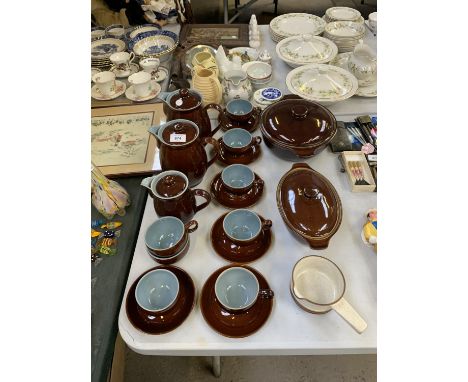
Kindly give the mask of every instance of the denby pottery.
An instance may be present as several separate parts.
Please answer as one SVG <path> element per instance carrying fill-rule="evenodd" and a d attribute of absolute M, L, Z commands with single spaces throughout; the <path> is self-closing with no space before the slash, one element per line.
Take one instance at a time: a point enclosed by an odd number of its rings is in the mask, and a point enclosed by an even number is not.
<path fill-rule="evenodd" d="M 193 282 L 189 275 L 183 270 L 175 266 L 159 266 L 149 270 L 139 277 L 132 285 L 127 295 L 125 307 L 127 316 L 132 325 L 139 330 L 147 334 L 158 335 L 172 331 L 183 323 L 193 309 L 195 302 L 195 287 Z M 137 285 L 142 278 L 147 274 L 155 270 L 160 270 L 160 269 L 169 271 L 176 276 L 179 286 L 179 292 L 174 304 L 165 310 L 157 313 L 144 309 L 138 305 L 135 294 Z"/>
<path fill-rule="evenodd" d="M 220 304 L 227 310 L 234 313 L 244 311 L 251 307 L 257 300 L 257 298 L 271 298 L 275 295 L 271 289 L 260 289 L 258 280 L 254 273 L 243 267 L 232 267 L 223 271 L 217 278 L 215 284 L 215 295 Z"/>
<path fill-rule="evenodd" d="M 274 298 L 273 294 L 268 283 L 262 274 L 253 268 L 244 265 L 240 266 L 253 273 L 258 282 L 259 290 L 271 290 L 265 296 L 265 298 L 257 298 L 253 305 L 240 311 L 234 311 L 226 309 L 217 298 L 216 294 L 215 285 L 219 275 L 234 266 L 227 266 L 219 269 L 212 274 L 205 283 L 202 290 L 200 300 L 200 307 L 203 316 L 208 325 L 223 336 L 238 338 L 249 336 L 259 330 L 264 325 L 271 313 L 273 305 Z"/>
<path fill-rule="evenodd" d="M 272 241 L 273 234 L 271 229 L 262 230 L 258 236 L 254 240 L 246 242 L 241 242 L 233 241 L 226 233 L 223 228 L 223 221 L 227 214 L 224 214 L 214 222 L 211 232 L 211 243 L 216 253 L 225 260 L 236 263 L 245 263 L 252 262 L 260 258 L 267 253 Z M 262 224 L 270 222 L 259 215 Z"/>
<path fill-rule="evenodd" d="M 354 330 L 360 334 L 367 328 L 367 324 L 364 320 L 343 297 L 346 289 L 346 282 L 343 274 L 337 265 L 327 258 L 320 256 L 308 256 L 299 260 L 294 267 L 292 274 L 291 290 L 295 301 L 302 307 L 302 301 L 308 302 L 305 309 L 313 313 L 325 313 L 332 309 L 336 312 L 352 326 Z"/>
<path fill-rule="evenodd" d="M 175 274 L 168 270 L 162 269 L 156 269 L 144 275 L 139 281 L 136 287 L 135 293 L 135 297 L 138 305 L 144 310 L 157 313 L 166 311 L 173 306 L 178 296 L 179 290 L 179 282 Z"/>
<path fill-rule="evenodd" d="M 271 220 L 262 220 L 255 212 L 245 209 L 238 209 L 230 212 L 223 218 L 223 229 L 225 233 L 233 243 L 244 245 L 251 243 L 260 236 L 262 232 L 270 230 L 272 225 Z"/>
<path fill-rule="evenodd" d="M 219 111 L 218 121 L 223 114 L 223 108 L 217 104 L 211 103 L 205 106 L 202 105 L 203 101 L 202 95 L 198 92 L 196 90 L 183 88 L 170 93 L 160 93 L 159 97 L 165 101 L 163 109 L 168 121 L 179 119 L 185 119 L 191 121 L 197 125 L 200 131 L 200 138 L 210 137 L 218 131 L 220 124 L 212 131 L 210 119 L 206 110 L 213 109 Z"/>
<path fill-rule="evenodd" d="M 335 135 L 337 130 L 336 120 L 333 114 L 325 107 L 315 102 L 304 100 L 297 97 L 297 99 L 285 99 L 277 102 L 267 107 L 262 114 L 261 121 L 261 129 L 265 143 L 274 153 L 284 159 L 295 161 L 315 155 L 322 151 Z"/>
<path fill-rule="evenodd" d="M 215 152 L 213 157 L 208 161 L 207 154 L 200 138 L 200 133 L 196 124 L 188 120 L 180 119 L 176 119 L 159 126 L 152 126 L 148 131 L 157 137 L 159 144 L 159 153 L 162 170 L 176 170 L 185 174 L 189 181 L 189 187 L 195 186 L 201 182 L 209 166 L 213 164 L 219 152 L 219 145 L 218 141 L 212 138 L 205 138 L 205 143 L 209 143 L 215 146 Z"/>
<path fill-rule="evenodd" d="M 153 199 L 154 208 L 156 212 L 160 217 L 165 216 L 173 216 L 178 218 L 185 222 L 189 221 L 196 213 L 206 207 L 211 202 L 211 197 L 209 193 L 200 189 L 190 189 L 188 179 L 186 175 L 179 171 L 169 170 L 154 176 L 143 179 L 141 184 L 150 190 L 150 194 Z M 195 196 L 203 197 L 206 201 L 198 205 L 197 204 Z"/>
<path fill-rule="evenodd" d="M 284 221 L 290 230 L 307 241 L 311 248 L 316 249 L 327 248 L 329 242 L 331 238 L 337 231 L 341 223 L 342 217 L 342 207 L 340 198 L 332 184 L 322 175 L 314 170 L 304 163 L 296 163 L 292 167 L 280 180 L 277 188 L 277 192 L 276 196 L 278 209 Z"/>
<path fill-rule="evenodd" d="M 233 209 L 246 208 L 256 204 L 262 196 L 264 189 L 264 181 L 256 174 L 254 174 L 255 177 L 251 187 L 249 187 L 243 192 L 232 192 L 225 184 L 222 179 L 222 173 L 218 173 L 214 178 L 211 184 L 210 190 L 213 197 L 218 203 L 227 208 Z"/>
<path fill-rule="evenodd" d="M 174 256 L 184 248 L 189 238 L 189 234 L 193 233 L 198 227 L 197 221 L 193 220 L 184 224 L 180 219 L 168 216 L 159 219 L 150 225 L 145 233 L 145 243 L 148 253 L 153 256 L 166 258 Z"/>

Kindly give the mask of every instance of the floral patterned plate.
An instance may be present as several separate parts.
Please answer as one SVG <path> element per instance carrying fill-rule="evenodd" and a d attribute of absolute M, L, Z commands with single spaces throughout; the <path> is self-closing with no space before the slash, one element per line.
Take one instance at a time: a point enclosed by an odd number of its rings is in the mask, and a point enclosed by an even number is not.
<path fill-rule="evenodd" d="M 355 94 L 358 89 L 358 81 L 352 74 L 342 68 L 324 64 L 308 64 L 297 68 L 288 73 L 286 80 L 286 84 L 290 92 L 308 100 L 315 101 L 325 105 L 329 105 L 349 98 Z"/>
<path fill-rule="evenodd" d="M 324 31 L 326 23 L 319 17 L 311 14 L 303 13 L 288 13 L 274 18 L 270 23 L 270 27 L 272 32 L 279 37 L 284 38 L 302 34 L 320 35 Z"/>
<path fill-rule="evenodd" d="M 124 51 L 126 46 L 124 41 L 119 39 L 113 38 L 99 38 L 91 42 L 91 56 L 92 60 L 95 59 L 105 59 L 110 57 L 113 53 L 120 52 Z"/>
<path fill-rule="evenodd" d="M 357 10 L 352 8 L 346 7 L 333 7 L 327 9 L 325 14 L 330 20 L 337 21 L 341 20 L 346 21 L 356 21 L 361 17 L 361 13 Z"/>
<path fill-rule="evenodd" d="M 338 47 L 331 41 L 322 37 L 307 35 L 303 35 L 299 36 L 295 36 L 284 39 L 277 44 L 276 51 L 279 57 L 289 65 L 293 67 L 313 63 L 326 63 L 333 59 L 338 54 Z"/>
<path fill-rule="evenodd" d="M 356 94 L 357 96 L 366 97 L 377 97 L 377 83 L 372 84 L 367 86 L 360 86 L 357 91 Z"/>

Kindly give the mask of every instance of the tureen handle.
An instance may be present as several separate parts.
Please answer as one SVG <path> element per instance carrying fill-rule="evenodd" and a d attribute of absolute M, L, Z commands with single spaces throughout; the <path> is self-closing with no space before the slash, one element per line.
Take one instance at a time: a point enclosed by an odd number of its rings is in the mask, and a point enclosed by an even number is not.
<path fill-rule="evenodd" d="M 307 164 L 305 163 L 300 162 L 302 163 L 297 163 L 293 164 L 291 169 L 303 168 L 310 169 L 312 168 Z"/>

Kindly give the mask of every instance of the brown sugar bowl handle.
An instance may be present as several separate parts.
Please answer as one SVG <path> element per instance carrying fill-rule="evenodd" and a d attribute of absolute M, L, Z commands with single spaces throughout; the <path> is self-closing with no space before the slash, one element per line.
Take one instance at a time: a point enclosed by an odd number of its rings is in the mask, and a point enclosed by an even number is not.
<path fill-rule="evenodd" d="M 254 181 L 254 185 L 257 187 L 264 187 L 265 182 L 261 179 L 260 178 L 255 180 Z"/>
<path fill-rule="evenodd" d="M 220 129 L 221 125 L 221 121 L 223 114 L 224 116 L 224 111 L 222 107 L 219 105 L 214 103 L 210 103 L 204 107 L 204 111 L 206 111 L 211 108 L 211 109 L 215 109 L 219 112 L 218 119 L 218 124 L 216 128 L 211 131 L 211 135 L 213 135 Z"/>
<path fill-rule="evenodd" d="M 196 196 L 198 196 L 203 198 L 207 200 L 206 201 L 197 206 L 196 205 L 195 212 L 197 212 L 201 210 L 207 206 L 211 202 L 211 198 L 210 194 L 206 191 L 201 189 L 194 189 L 192 193 Z"/>
<path fill-rule="evenodd" d="M 265 231 L 270 230 L 272 226 L 272 221 L 270 220 L 264 220 L 262 223 L 262 230 Z"/>
<path fill-rule="evenodd" d="M 186 229 L 188 233 L 192 233 L 197 230 L 198 226 L 198 222 L 196 220 L 192 220 L 184 224 L 185 228 Z"/>
<path fill-rule="evenodd" d="M 260 298 L 269 299 L 273 298 L 274 297 L 274 293 L 273 290 L 269 289 L 260 289 L 258 295 Z"/>
<path fill-rule="evenodd" d="M 215 139 L 211 137 L 206 137 L 204 140 L 205 144 L 209 144 L 213 145 L 215 149 L 215 153 L 212 159 L 209 160 L 207 164 L 207 168 L 211 166 L 220 154 L 221 150 L 221 148 L 219 142 Z"/>

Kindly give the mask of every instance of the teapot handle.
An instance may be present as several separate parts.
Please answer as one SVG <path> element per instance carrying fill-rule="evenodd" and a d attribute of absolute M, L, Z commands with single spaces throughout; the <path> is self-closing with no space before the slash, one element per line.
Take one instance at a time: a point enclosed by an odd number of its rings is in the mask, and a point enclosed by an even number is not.
<path fill-rule="evenodd" d="M 213 145 L 215 149 L 215 153 L 212 159 L 209 160 L 207 164 L 207 168 L 211 166 L 217 158 L 218 157 L 221 150 L 219 143 L 217 140 L 211 137 L 208 137 L 204 139 L 205 144 L 207 144 L 208 143 Z"/>
<path fill-rule="evenodd" d="M 224 115 L 224 111 L 222 107 L 220 105 L 213 103 L 211 103 L 207 105 L 203 109 L 206 113 L 208 109 L 215 109 L 219 112 L 218 119 L 218 126 L 210 132 L 213 135 L 220 129 L 221 125 L 221 120 Z"/>

